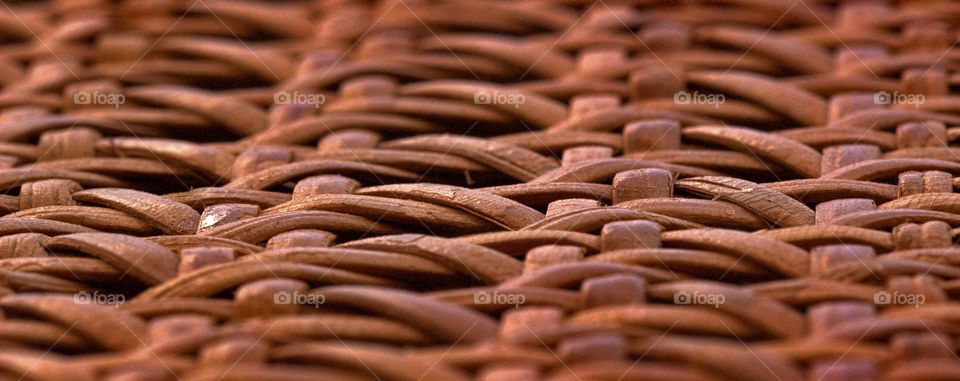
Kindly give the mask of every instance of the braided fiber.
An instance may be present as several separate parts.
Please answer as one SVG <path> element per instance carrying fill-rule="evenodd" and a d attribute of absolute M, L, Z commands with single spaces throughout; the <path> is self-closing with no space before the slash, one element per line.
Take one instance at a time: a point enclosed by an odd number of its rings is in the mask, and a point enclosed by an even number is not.
<path fill-rule="evenodd" d="M 952 144 L 960 137 L 960 3 L 948 1 L 776 0 L 524 0 L 232 1 L 210 0 L 0 1 L 0 318 L 0 381 L 228 381 L 232 380 L 531 381 L 725 380 L 730 381 L 960 380 L 960 250 L 953 242 L 960 229 L 960 149 Z"/>

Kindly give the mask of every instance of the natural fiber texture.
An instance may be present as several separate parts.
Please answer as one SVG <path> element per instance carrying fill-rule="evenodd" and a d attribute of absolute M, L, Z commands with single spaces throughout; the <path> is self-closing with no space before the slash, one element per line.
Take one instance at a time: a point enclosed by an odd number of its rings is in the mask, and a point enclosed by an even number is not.
<path fill-rule="evenodd" d="M 951 144 L 960 134 L 958 22 L 960 3 L 929 1 L 595 1 L 583 0 L 423 1 L 416 0 L 280 2 L 194 0 L 3 2 L 0 18 L 0 241 L 0 380 L 211 380 L 443 380 L 526 381 L 728 380 L 733 381 L 960 380 L 960 250 L 953 245 L 960 225 L 960 151 Z"/>

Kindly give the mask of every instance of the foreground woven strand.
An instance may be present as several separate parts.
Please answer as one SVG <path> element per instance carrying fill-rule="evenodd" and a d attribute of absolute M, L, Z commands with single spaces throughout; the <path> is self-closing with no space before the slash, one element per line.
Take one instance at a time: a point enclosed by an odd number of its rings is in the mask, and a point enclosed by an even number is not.
<path fill-rule="evenodd" d="M 953 242 L 960 225 L 960 150 L 951 144 L 960 137 L 958 26 L 960 3 L 943 1 L 545 1 L 307 1 L 6 1 L 0 9 L 0 275 L 0 381 L 457 380 L 506 381 L 749 380 L 753 381 L 960 380 L 960 251 Z"/>

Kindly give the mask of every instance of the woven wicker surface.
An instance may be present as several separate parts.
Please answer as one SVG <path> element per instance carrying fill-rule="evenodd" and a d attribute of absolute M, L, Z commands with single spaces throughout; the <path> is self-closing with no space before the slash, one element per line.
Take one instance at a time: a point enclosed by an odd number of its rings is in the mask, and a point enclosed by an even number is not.
<path fill-rule="evenodd" d="M 928 1 L 585 1 L 575 0 L 463 1 L 68 1 L 4 2 L 0 12 L 0 307 L 0 380 L 410 380 L 557 381 L 634 380 L 960 380 L 960 250 L 953 246 L 960 220 L 960 150 L 951 144 L 960 134 L 958 26 L 960 3 Z"/>

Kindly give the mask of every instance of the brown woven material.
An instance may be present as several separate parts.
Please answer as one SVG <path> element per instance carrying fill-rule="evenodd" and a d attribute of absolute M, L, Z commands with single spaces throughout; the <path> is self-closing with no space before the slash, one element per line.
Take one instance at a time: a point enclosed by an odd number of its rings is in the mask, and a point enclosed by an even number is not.
<path fill-rule="evenodd" d="M 527 381 L 727 380 L 731 381 L 960 380 L 960 252 L 953 244 L 960 225 L 959 150 L 951 144 L 960 134 L 958 27 L 960 3 L 928 1 L 813 0 L 665 1 L 508 0 L 498 1 L 354 1 L 4 1 L 0 15 L 0 232 L 0 381 L 242 380 Z"/>

